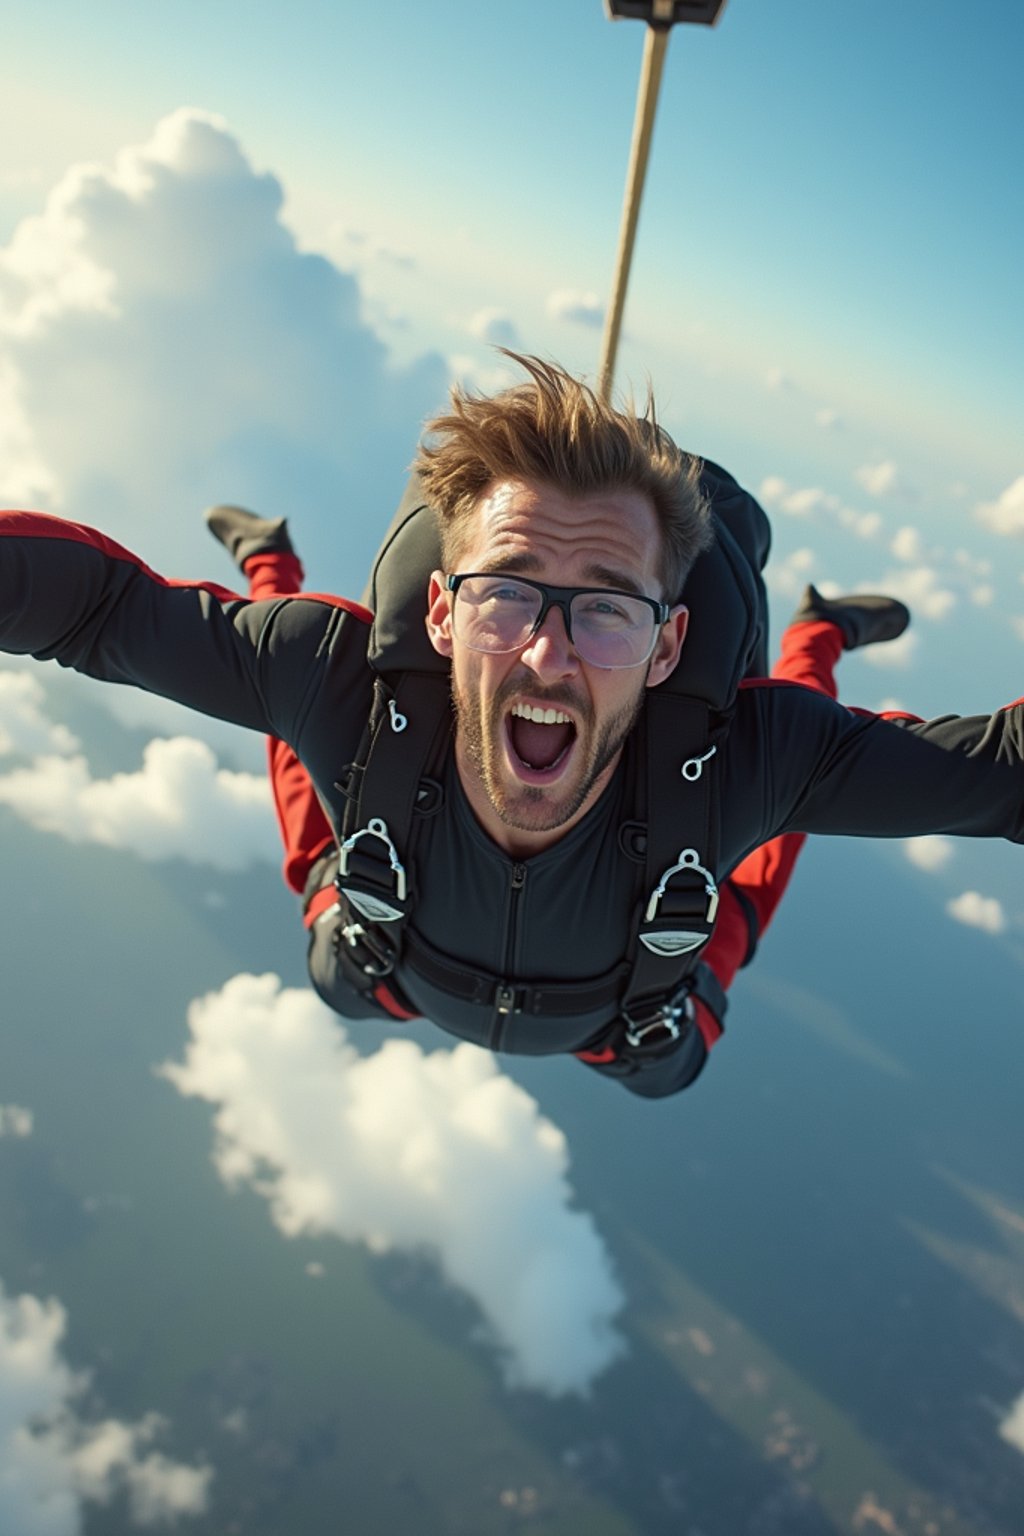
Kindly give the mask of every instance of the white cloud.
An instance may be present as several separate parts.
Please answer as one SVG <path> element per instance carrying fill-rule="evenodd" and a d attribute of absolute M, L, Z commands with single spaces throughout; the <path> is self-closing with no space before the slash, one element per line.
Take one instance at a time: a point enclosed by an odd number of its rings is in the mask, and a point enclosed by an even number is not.
<path fill-rule="evenodd" d="M 957 548 L 954 552 L 954 563 L 974 577 L 987 577 L 991 575 L 993 570 L 993 563 L 991 559 L 977 556 L 962 548 Z"/>
<path fill-rule="evenodd" d="M 15 1536 L 80 1536 L 84 1504 L 108 1505 L 118 1495 L 127 1494 L 131 1519 L 136 1525 L 149 1526 L 206 1513 L 212 1469 L 175 1463 L 158 1451 L 146 1450 L 165 1428 L 165 1421 L 154 1413 L 133 1424 L 111 1419 L 91 1425 L 76 1407 L 88 1384 L 88 1376 L 71 1372 L 59 1350 L 68 1324 L 65 1310 L 56 1299 L 41 1300 L 29 1294 L 8 1298 L 0 1284 L 0 1529 Z"/>
<path fill-rule="evenodd" d="M 67 755 L 78 750 L 80 741 L 52 717 L 57 713 L 47 681 L 59 678 L 61 708 L 66 709 L 69 698 L 75 708 L 92 711 L 97 707 L 127 728 L 162 737 L 191 736 L 200 739 L 218 755 L 230 759 L 233 766 L 262 777 L 266 770 L 266 738 L 259 733 L 200 714 L 175 701 L 136 688 L 113 687 L 73 671 L 57 668 L 57 663 L 41 664 L 26 656 L 0 655 L 0 756 L 14 752 L 24 756 Z M 28 680 L 27 684 L 6 682 L 15 677 Z"/>
<path fill-rule="evenodd" d="M 486 308 L 478 311 L 469 320 L 467 328 L 469 333 L 488 344 L 516 349 L 521 348 L 521 339 L 514 323 L 504 311 L 494 308 Z"/>
<path fill-rule="evenodd" d="M 1024 1393 L 1022 1393 L 999 1426 L 999 1433 L 1002 1438 L 1024 1454 Z"/>
<path fill-rule="evenodd" d="M 0 666 L 0 756 L 9 755 L 36 756 L 49 753 L 69 754 L 79 746 L 77 740 L 66 728 L 47 719 L 44 711 L 45 691 L 37 678 L 28 672 L 6 670 Z"/>
<path fill-rule="evenodd" d="M 92 842 L 132 851 L 146 859 L 180 858 L 229 870 L 242 869 L 255 860 L 277 859 L 269 785 L 264 777 L 222 770 L 209 746 L 189 738 L 151 741 L 144 750 L 142 769 L 135 773 L 119 773 L 106 780 L 93 780 L 85 757 L 38 757 L 30 767 L 0 775 L 0 800 L 33 826 L 75 842 Z"/>
<path fill-rule="evenodd" d="M 1006 918 L 1001 903 L 995 898 L 987 898 L 975 891 L 968 891 L 947 903 L 946 910 L 956 920 L 969 926 L 977 927 L 991 934 L 1001 934 L 1006 928 Z"/>
<path fill-rule="evenodd" d="M 954 846 L 950 839 L 939 835 L 929 834 L 905 840 L 903 845 L 907 858 L 920 869 L 930 872 L 935 872 L 945 867 L 953 856 Z"/>
<path fill-rule="evenodd" d="M 494 362 L 482 364 L 474 357 L 468 354 L 454 354 L 447 359 L 451 381 L 467 388 L 486 394 L 492 394 L 510 385 L 515 377 L 512 366 L 499 358 Z"/>
<path fill-rule="evenodd" d="M 790 492 L 783 496 L 779 504 L 782 511 L 792 516 L 803 517 L 820 510 L 835 510 L 837 506 L 836 499 L 817 487 L 811 487 Z"/>
<path fill-rule="evenodd" d="M 975 507 L 975 514 L 980 521 L 998 534 L 1009 536 L 1024 536 L 1024 474 L 1009 485 L 994 502 L 980 503 Z"/>
<path fill-rule="evenodd" d="M 42 502 L 55 503 L 60 495 L 59 484 L 42 459 L 24 408 L 20 378 L 9 361 L 0 356 L 0 498 L 7 507 L 29 507 Z"/>
<path fill-rule="evenodd" d="M 919 637 L 911 631 L 907 631 L 895 640 L 881 644 L 867 646 L 859 653 L 867 664 L 882 670 L 905 670 L 913 665 L 919 642 Z"/>
<path fill-rule="evenodd" d="M 1010 617 L 1010 624 L 1018 638 L 1024 641 L 1024 615 L 1015 615 Z"/>
<path fill-rule="evenodd" d="M 789 377 L 781 367 L 772 367 L 765 373 L 765 384 L 770 390 L 780 392 L 788 392 L 795 389 L 794 381 Z"/>
<path fill-rule="evenodd" d="M 0 1138 L 7 1136 L 13 1138 L 26 1138 L 32 1134 L 35 1119 L 31 1110 L 15 1104 L 0 1105 Z"/>
<path fill-rule="evenodd" d="M 187 736 L 201 740 L 217 755 L 230 757 L 236 766 L 260 776 L 266 772 L 266 738 L 256 732 L 196 712 L 177 702 L 139 689 L 114 687 L 71 673 L 64 680 L 65 686 L 81 686 L 91 706 L 99 706 L 123 726 L 165 738 Z"/>
<path fill-rule="evenodd" d="M 768 506 L 772 506 L 778 503 L 788 490 L 788 483 L 780 476 L 768 476 L 762 480 L 758 492 L 760 500 Z"/>
<path fill-rule="evenodd" d="M 805 517 L 819 512 L 838 513 L 840 504 L 838 498 L 818 487 L 811 487 L 794 489 L 780 476 L 770 476 L 762 480 L 759 490 L 760 498 L 766 505 L 776 507 L 790 516 Z"/>
<path fill-rule="evenodd" d="M 269 1201 L 274 1222 L 285 1235 L 330 1234 L 384 1251 L 397 1247 L 433 1253 L 447 1278 L 473 1296 L 485 1318 L 487 1335 L 500 1348 L 506 1381 L 556 1394 L 583 1390 L 623 1347 L 610 1323 L 624 1300 L 591 1216 L 571 1208 L 566 1140 L 527 1093 L 500 1072 L 490 1054 L 468 1044 L 425 1054 L 412 1040 L 389 1040 L 371 1056 L 359 1058 L 336 1019 L 310 992 L 282 989 L 276 976 L 239 975 L 189 1008 L 190 1041 L 183 1064 L 167 1063 L 159 1070 L 183 1093 L 216 1104 L 214 1163 L 227 1184 L 249 1183 Z"/>
<path fill-rule="evenodd" d="M 983 583 L 971 588 L 969 595 L 971 602 L 980 607 L 989 607 L 995 602 L 995 588 L 989 583 Z"/>
<path fill-rule="evenodd" d="M 842 419 L 838 412 L 832 408 L 822 407 L 815 414 L 815 422 L 825 430 L 839 430 L 843 424 Z"/>
<path fill-rule="evenodd" d="M 893 554 L 899 559 L 911 564 L 922 561 L 925 556 L 925 546 L 919 530 L 910 526 L 905 526 L 900 528 L 891 543 L 890 547 Z"/>
<path fill-rule="evenodd" d="M 855 477 L 859 484 L 871 495 L 880 497 L 894 493 L 900 486 L 899 473 L 895 464 L 891 461 L 884 461 L 877 464 L 860 466 L 855 472 Z"/>
<path fill-rule="evenodd" d="M 817 557 L 810 548 L 801 547 L 782 560 L 770 561 L 765 572 L 766 582 L 772 593 L 780 597 L 793 598 L 802 591 L 809 579 L 817 563 Z"/>
<path fill-rule="evenodd" d="M 841 525 L 849 529 L 859 537 L 867 540 L 876 539 L 883 529 L 883 520 L 880 514 L 876 512 L 864 513 L 849 507 L 841 507 L 838 513 L 838 520 Z"/>
<path fill-rule="evenodd" d="M 554 318 L 569 321 L 592 328 L 600 328 L 604 320 L 604 308 L 596 293 L 562 289 L 551 292 L 547 300 L 547 312 Z"/>
<path fill-rule="evenodd" d="M 283 190 L 274 176 L 257 172 L 221 119 L 183 108 L 161 122 L 148 142 L 123 150 L 113 167 L 74 167 L 66 173 L 39 216 L 22 221 L 0 254 L 0 391 L 20 412 L 12 457 L 0 456 L 0 491 L 27 490 L 65 508 L 133 546 L 146 526 L 145 557 L 179 576 L 211 558 L 211 545 L 197 513 L 205 505 L 229 499 L 262 509 L 302 506 L 304 546 L 338 560 L 339 510 L 352 521 L 394 494 L 423 418 L 443 403 L 447 373 L 442 358 L 430 353 L 400 370 L 363 316 L 359 283 L 321 255 L 300 250 L 281 218 Z"/>
<path fill-rule="evenodd" d="M 937 570 L 932 566 L 922 566 L 892 569 L 885 574 L 878 589 L 901 599 L 908 605 L 914 617 L 925 617 L 934 621 L 940 621 L 946 617 L 958 601 L 956 593 L 942 584 Z"/>

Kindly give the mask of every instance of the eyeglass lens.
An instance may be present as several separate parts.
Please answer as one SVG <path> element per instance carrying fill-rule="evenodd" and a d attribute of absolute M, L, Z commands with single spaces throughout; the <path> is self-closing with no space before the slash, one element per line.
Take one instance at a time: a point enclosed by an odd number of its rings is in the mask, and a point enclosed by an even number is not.
<path fill-rule="evenodd" d="M 610 668 L 638 665 L 647 659 L 653 647 L 656 617 L 649 604 L 629 596 L 596 591 L 576 592 L 570 603 L 570 637 L 579 656 L 595 666 Z M 543 598 L 537 587 L 506 578 L 468 577 L 458 587 L 454 609 L 455 633 L 469 648 L 495 653 L 511 652 L 528 642 L 541 610 Z"/>

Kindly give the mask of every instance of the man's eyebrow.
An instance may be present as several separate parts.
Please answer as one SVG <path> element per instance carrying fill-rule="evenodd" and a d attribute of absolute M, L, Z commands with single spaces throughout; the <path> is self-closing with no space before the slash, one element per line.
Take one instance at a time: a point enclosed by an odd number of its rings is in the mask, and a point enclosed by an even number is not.
<path fill-rule="evenodd" d="M 516 555 L 500 556 L 484 561 L 479 568 L 482 574 L 529 574 L 538 572 L 541 563 L 538 556 L 530 552 L 524 552 Z"/>
<path fill-rule="evenodd" d="M 596 587 L 605 587 L 640 595 L 646 595 L 641 584 L 635 576 L 614 568 L 597 563 L 591 563 L 584 568 L 583 574 L 586 581 L 593 581 Z M 528 575 L 537 573 L 541 567 L 541 559 L 533 552 L 525 551 L 517 554 L 485 561 L 481 567 L 481 574 L 499 573 Z"/>
<path fill-rule="evenodd" d="M 584 575 L 599 584 L 639 595 L 645 595 L 641 584 L 637 578 L 618 569 L 604 566 L 598 563 L 593 563 L 584 568 Z"/>

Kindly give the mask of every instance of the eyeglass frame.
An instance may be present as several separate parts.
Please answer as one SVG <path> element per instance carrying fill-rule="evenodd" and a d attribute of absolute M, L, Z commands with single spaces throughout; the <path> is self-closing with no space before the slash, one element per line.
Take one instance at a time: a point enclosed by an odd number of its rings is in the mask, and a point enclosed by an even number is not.
<path fill-rule="evenodd" d="M 482 654 L 508 655 L 530 643 L 539 630 L 550 610 L 555 607 L 560 611 L 569 643 L 575 647 L 572 631 L 571 603 L 576 596 L 587 595 L 627 598 L 642 602 L 653 611 L 655 618 L 650 647 L 646 655 L 638 661 L 605 667 L 593 662 L 586 663 L 601 670 L 624 670 L 643 665 L 650 660 L 657 644 L 658 632 L 671 617 L 671 605 L 641 593 L 586 586 L 564 586 L 552 585 L 498 570 L 483 572 L 445 573 L 445 588 L 453 594 L 453 604 L 462 583 L 470 579 L 506 579 L 538 591 L 542 597 L 540 610 L 528 635 L 520 642 L 506 651 L 483 650 L 466 643 L 470 648 Z"/>

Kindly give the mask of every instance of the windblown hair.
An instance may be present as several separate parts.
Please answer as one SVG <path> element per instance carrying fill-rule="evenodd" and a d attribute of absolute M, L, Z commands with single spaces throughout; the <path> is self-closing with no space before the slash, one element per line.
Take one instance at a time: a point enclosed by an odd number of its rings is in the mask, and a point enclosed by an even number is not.
<path fill-rule="evenodd" d="M 603 492 L 633 491 L 646 496 L 652 505 L 662 534 L 658 571 L 666 601 L 676 601 L 696 557 L 712 543 L 711 511 L 699 484 L 701 461 L 680 449 L 656 419 L 653 395 L 649 387 L 643 413 L 638 415 L 631 401 L 620 411 L 600 399 L 589 386 L 551 362 L 501 349 L 530 375 L 530 379 L 488 398 L 452 387 L 451 412 L 427 423 L 428 442 L 421 447 L 413 466 L 421 478 L 427 499 L 438 512 L 445 568 L 451 571 L 472 529 L 472 518 L 482 496 L 494 482 L 515 479 L 548 485 L 572 499 Z"/>

